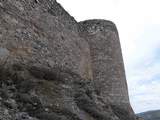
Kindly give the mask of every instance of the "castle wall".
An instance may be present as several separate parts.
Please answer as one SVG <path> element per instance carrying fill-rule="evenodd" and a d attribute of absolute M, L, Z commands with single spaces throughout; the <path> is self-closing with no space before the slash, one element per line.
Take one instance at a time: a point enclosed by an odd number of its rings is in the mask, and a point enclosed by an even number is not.
<path fill-rule="evenodd" d="M 124 67 L 121 50 L 119 38 L 118 33 L 116 27 L 112 22 L 103 20 L 87 20 L 89 21 L 80 22 L 80 33 L 81 37 L 84 37 L 88 42 L 90 46 L 92 63 L 93 75 L 95 87 L 97 91 L 98 94 L 103 98 L 106 103 L 109 101 L 114 105 L 122 105 L 129 104 L 129 101 L 128 92 L 126 80 Z"/>

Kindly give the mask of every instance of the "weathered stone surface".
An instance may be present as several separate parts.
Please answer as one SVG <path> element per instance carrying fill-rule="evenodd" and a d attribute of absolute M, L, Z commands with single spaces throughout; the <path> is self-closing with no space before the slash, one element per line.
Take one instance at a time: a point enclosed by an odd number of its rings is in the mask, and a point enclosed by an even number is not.
<path fill-rule="evenodd" d="M 42 3 L 35 3 L 34 0 L 23 1 L 19 0 L 20 1 L 13 1 L 7 0 L 1 3 L 2 5 L 0 9 L 1 11 L 0 19 L 1 33 L 2 33 L 0 41 L 1 45 L 0 53 L 1 57 L 8 54 L 7 64 L 8 63 L 14 64 L 15 62 L 25 64 L 38 64 L 42 66 L 48 66 L 52 67 L 57 66 L 70 69 L 84 77 L 90 77 L 90 73 L 88 71 L 90 66 L 85 63 L 89 62 L 89 50 L 87 42 L 83 39 L 79 37 L 76 31 L 74 26 L 76 26 L 75 21 L 71 19 L 71 17 L 61 8 L 59 4 L 53 1 L 51 2 L 46 2 L 42 0 Z"/>
<path fill-rule="evenodd" d="M 93 76 L 95 84 L 96 89 L 98 93 L 99 94 L 104 98 L 105 102 L 108 102 L 108 100 L 114 105 L 120 105 L 125 104 L 123 105 L 129 104 L 129 100 L 126 81 L 124 68 L 122 56 L 121 51 L 118 34 L 116 27 L 113 22 L 102 20 L 87 20 L 89 21 L 80 22 L 80 35 L 87 40 L 90 46 L 92 63 L 93 72 Z"/>
<path fill-rule="evenodd" d="M 114 106 L 114 105 L 127 110 L 133 113 L 132 109 L 131 109 L 129 100 L 128 91 L 125 75 L 124 67 L 121 50 L 120 45 L 120 43 L 117 29 L 114 23 L 110 21 L 102 20 L 87 20 L 89 21 L 84 21 L 79 23 L 80 32 L 80 36 L 84 38 L 88 41 L 90 47 L 92 64 L 93 72 L 93 79 L 95 84 L 95 88 L 97 92 L 103 99 L 105 103 L 109 103 L 108 102 Z"/>
<path fill-rule="evenodd" d="M 5 120 L 134 120 L 133 114 L 134 114 L 130 107 L 123 63 L 116 27 L 110 22 L 99 20 L 88 21 L 79 23 L 72 17 L 54 0 L 0 0 L 0 119 Z"/>

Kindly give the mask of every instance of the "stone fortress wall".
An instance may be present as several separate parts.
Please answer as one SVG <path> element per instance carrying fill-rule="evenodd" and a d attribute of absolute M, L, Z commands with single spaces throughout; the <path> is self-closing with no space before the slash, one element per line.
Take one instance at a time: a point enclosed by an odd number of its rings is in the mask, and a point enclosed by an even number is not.
<path fill-rule="evenodd" d="M 24 113 L 31 118 L 36 118 L 31 120 L 49 120 L 55 119 L 58 120 L 135 120 L 134 113 L 130 105 L 123 61 L 118 33 L 117 29 L 114 23 L 104 20 L 89 20 L 78 23 L 75 19 L 66 12 L 61 5 L 54 0 L 0 0 L 0 96 L 4 90 L 8 94 L 7 98 L 2 97 L 0 104 L 0 118 L 7 118 L 1 120 L 22 120 L 19 116 Z M 8 111 L 7 115 L 2 114 L 7 110 Z M 7 107 L 13 107 L 13 111 Z M 6 99 L 9 103 L 5 104 Z"/>
<path fill-rule="evenodd" d="M 93 73 L 93 80 L 95 84 L 95 86 L 98 92 L 104 99 L 106 103 L 109 101 L 113 104 L 118 105 L 124 105 L 125 108 L 126 104 L 130 105 L 129 104 L 129 100 L 126 80 L 124 67 L 119 38 L 117 29 L 114 23 L 110 21 L 102 20 L 88 20 L 79 23 L 80 27 L 80 36 L 86 39 L 90 47 Z"/>

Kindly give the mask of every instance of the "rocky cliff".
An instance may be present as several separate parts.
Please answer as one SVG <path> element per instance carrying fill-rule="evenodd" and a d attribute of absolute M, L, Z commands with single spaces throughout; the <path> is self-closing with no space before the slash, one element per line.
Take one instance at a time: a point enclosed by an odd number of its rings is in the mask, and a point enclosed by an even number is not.
<path fill-rule="evenodd" d="M 129 100 L 124 68 L 117 28 L 112 22 L 103 20 L 90 20 L 79 23 L 62 8 L 61 5 L 54 0 L 0 0 L 0 119 L 3 120 L 135 120 L 135 116 L 130 104 Z"/>

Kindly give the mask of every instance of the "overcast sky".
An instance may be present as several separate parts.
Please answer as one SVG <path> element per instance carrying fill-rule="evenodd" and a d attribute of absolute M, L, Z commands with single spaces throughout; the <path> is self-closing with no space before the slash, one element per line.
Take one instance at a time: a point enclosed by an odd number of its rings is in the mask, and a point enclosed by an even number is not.
<path fill-rule="evenodd" d="M 136 113 L 151 110 L 160 109 L 160 0 L 58 0 L 67 11 L 73 16 L 74 16 L 77 21 L 82 21 L 88 19 L 93 19 L 95 18 L 100 19 L 104 19 L 113 21 L 117 26 L 119 32 L 120 38 L 123 54 L 126 72 L 129 89 L 130 99 L 132 106 Z"/>

